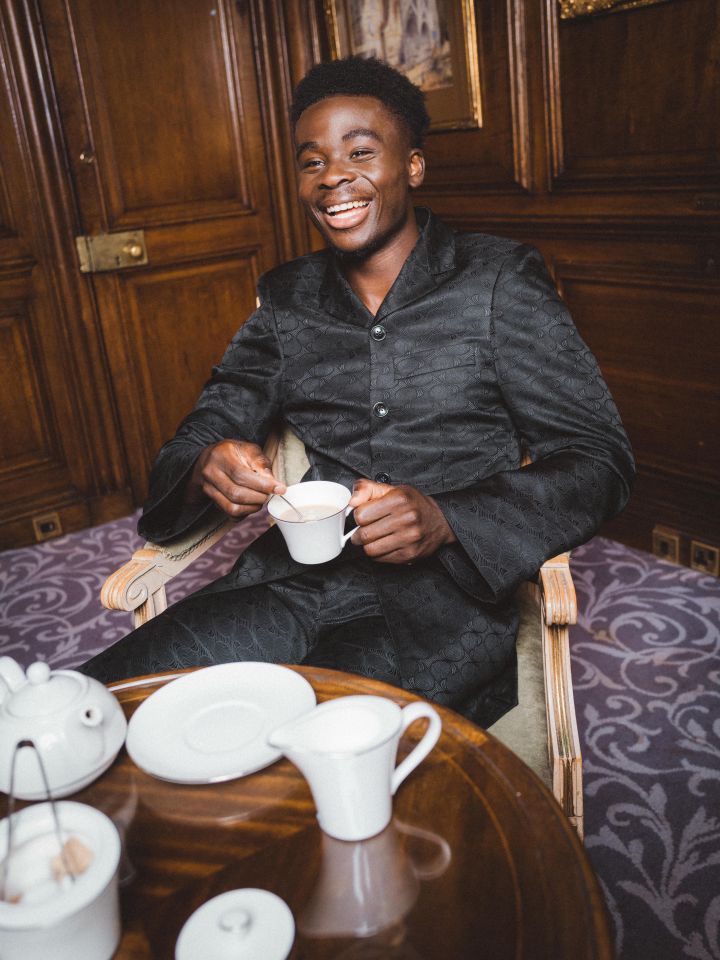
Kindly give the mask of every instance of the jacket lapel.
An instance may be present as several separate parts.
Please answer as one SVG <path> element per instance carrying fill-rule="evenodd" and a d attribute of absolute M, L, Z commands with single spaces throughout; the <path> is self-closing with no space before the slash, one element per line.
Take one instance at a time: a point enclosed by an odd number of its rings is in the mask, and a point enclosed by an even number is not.
<path fill-rule="evenodd" d="M 341 273 L 336 256 L 329 254 L 325 274 L 319 290 L 320 307 L 339 319 L 364 326 L 375 320 L 379 320 L 421 298 L 435 289 L 446 274 L 455 268 L 455 245 L 453 231 L 434 216 L 428 208 L 416 208 L 420 235 L 417 242 L 380 307 L 375 318 L 356 295 Z"/>

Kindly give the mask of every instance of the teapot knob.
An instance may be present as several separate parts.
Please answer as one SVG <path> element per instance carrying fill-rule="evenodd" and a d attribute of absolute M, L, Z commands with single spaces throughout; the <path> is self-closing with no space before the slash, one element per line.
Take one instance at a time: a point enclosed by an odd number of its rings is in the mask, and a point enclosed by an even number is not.
<path fill-rule="evenodd" d="M 29 666 L 26 672 L 28 682 L 34 685 L 45 683 L 49 680 L 51 672 L 50 665 L 43 661 L 37 661 Z"/>

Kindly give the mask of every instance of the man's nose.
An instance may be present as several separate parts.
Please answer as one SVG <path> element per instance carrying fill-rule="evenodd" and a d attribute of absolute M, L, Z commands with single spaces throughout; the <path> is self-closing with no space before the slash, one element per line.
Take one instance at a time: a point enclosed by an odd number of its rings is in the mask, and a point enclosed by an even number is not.
<path fill-rule="evenodd" d="M 333 189 L 342 184 L 350 182 L 353 178 L 352 172 L 345 163 L 339 161 L 331 162 L 326 165 L 323 174 L 320 186 L 326 189 Z"/>

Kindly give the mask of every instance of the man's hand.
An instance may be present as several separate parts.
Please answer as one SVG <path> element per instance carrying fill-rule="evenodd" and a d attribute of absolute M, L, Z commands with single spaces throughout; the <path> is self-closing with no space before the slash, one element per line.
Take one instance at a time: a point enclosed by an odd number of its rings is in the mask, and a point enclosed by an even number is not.
<path fill-rule="evenodd" d="M 186 502 L 194 502 L 203 493 L 217 504 L 226 513 L 236 519 L 257 512 L 272 493 L 285 494 L 286 486 L 278 481 L 272 473 L 270 463 L 260 447 L 255 444 L 236 440 L 223 440 L 204 449 L 197 460 L 186 489 Z"/>
<path fill-rule="evenodd" d="M 351 537 L 353 543 L 362 545 L 367 556 L 380 562 L 400 564 L 407 564 L 431 555 L 442 545 L 455 542 L 456 538 L 444 515 L 435 501 L 409 485 L 394 486 L 361 479 L 355 483 L 354 490 L 348 505 L 355 507 L 355 520 L 361 529 Z"/>

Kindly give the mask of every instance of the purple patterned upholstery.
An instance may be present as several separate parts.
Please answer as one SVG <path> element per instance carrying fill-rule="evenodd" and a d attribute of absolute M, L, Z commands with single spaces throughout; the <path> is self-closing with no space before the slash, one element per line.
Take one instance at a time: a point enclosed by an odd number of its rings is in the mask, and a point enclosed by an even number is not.
<path fill-rule="evenodd" d="M 584 760 L 586 846 L 607 897 L 620 960 L 720 960 L 720 582 L 597 537 L 572 554 L 572 571 L 578 593 L 580 621 L 571 631 L 576 703 Z M 33 547 L 0 553 L 0 651 L 26 664 L 39 657 L 58 667 L 73 667 L 129 631 L 131 615 L 104 611 L 98 600 L 101 583 L 142 543 L 135 532 L 136 517 L 132 517 Z M 240 551 L 265 527 L 261 517 L 241 525 L 174 581 L 168 594 L 171 603 L 225 572 Z"/>

